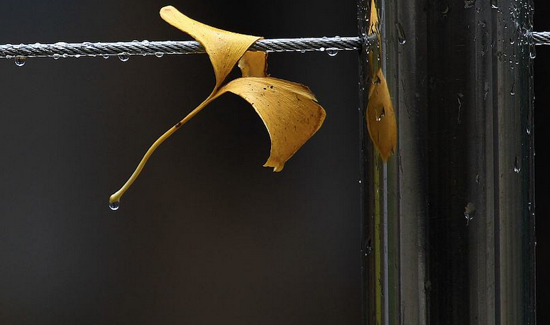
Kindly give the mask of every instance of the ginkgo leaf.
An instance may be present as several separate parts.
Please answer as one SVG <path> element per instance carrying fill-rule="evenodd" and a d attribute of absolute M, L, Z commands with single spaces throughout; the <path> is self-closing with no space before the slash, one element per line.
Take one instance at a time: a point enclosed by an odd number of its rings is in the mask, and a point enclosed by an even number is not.
<path fill-rule="evenodd" d="M 378 9 L 377 9 L 375 0 L 371 0 L 370 14 L 369 25 L 367 32 L 367 35 L 378 34 L 379 32 L 379 26 Z"/>
<path fill-rule="evenodd" d="M 375 50 L 374 48 L 370 51 L 368 51 L 368 63 L 370 68 L 371 76 L 374 79 L 379 69 L 381 69 L 381 48 L 382 50 L 381 42 L 381 38 L 379 24 L 379 15 L 375 0 L 371 0 L 370 12 L 370 16 L 368 24 L 367 35 L 376 35 L 376 39 L 377 45 Z"/>
<path fill-rule="evenodd" d="M 369 134 L 374 144 L 380 153 L 384 162 L 394 153 L 397 140 L 397 130 L 396 119 L 389 92 L 387 83 L 382 70 L 378 70 L 377 74 L 370 87 L 368 103 L 367 107 L 366 118 Z"/>
<path fill-rule="evenodd" d="M 241 58 L 238 65 L 242 72 L 243 78 L 237 79 L 229 83 L 219 90 L 219 94 L 231 92 L 241 97 L 249 102 L 261 118 L 269 133 L 271 140 L 271 149 L 270 156 L 263 167 L 273 167 L 275 172 L 281 171 L 286 163 L 307 140 L 313 136 L 321 126 L 326 116 L 324 109 L 318 104 L 315 97 L 308 87 L 296 83 L 274 78 L 267 78 L 267 53 L 263 52 L 249 51 Z"/>
<path fill-rule="evenodd" d="M 267 53 L 259 51 L 247 51 L 239 61 L 238 66 L 241 69 L 243 77 L 267 77 Z"/>
<path fill-rule="evenodd" d="M 276 172 L 281 171 L 288 160 L 319 130 L 326 116 L 324 109 L 318 104 L 315 97 L 306 86 L 284 80 L 268 77 L 246 77 L 233 80 L 219 90 L 219 95 L 228 92 L 234 93 L 250 103 L 263 121 L 269 133 L 271 140 L 271 150 L 270 157 L 264 165 L 266 167 L 273 167 Z"/>
<path fill-rule="evenodd" d="M 166 6 L 161 9 L 160 14 L 165 21 L 175 27 L 188 34 L 202 44 L 209 56 L 215 72 L 216 80 L 215 90 L 220 87 L 223 82 L 239 60 L 253 43 L 262 38 L 261 37 L 245 35 L 231 32 L 212 27 L 194 20 L 184 15 L 175 8 L 171 6 Z"/>
<path fill-rule="evenodd" d="M 376 34 L 377 50 L 370 51 L 368 55 L 368 62 L 371 74 L 368 101 L 366 115 L 367 126 L 370 137 L 381 156 L 382 160 L 385 161 L 394 153 L 397 140 L 397 126 L 396 119 L 387 83 L 381 65 L 382 51 L 379 23 L 379 13 L 375 0 L 371 0 L 370 15 L 369 24 L 367 32 L 368 35 Z"/>
<path fill-rule="evenodd" d="M 169 6 L 161 9 L 160 14 L 165 21 L 190 35 L 203 45 L 212 63 L 216 78 L 216 84 L 211 94 L 197 107 L 155 141 L 145 154 L 132 175 L 119 191 L 110 196 L 110 204 L 113 209 L 118 208 L 120 199 L 137 178 L 151 156 L 158 147 L 183 125 L 197 114 L 212 101 L 227 92 L 235 93 L 250 102 L 265 123 L 271 138 L 271 154 L 265 166 L 273 167 L 275 171 L 280 171 L 287 160 L 291 158 L 295 153 L 321 126 L 325 117 L 325 111 L 317 102 L 314 96 L 308 88 L 302 85 L 278 79 L 267 77 L 266 71 L 267 65 L 267 54 L 263 52 L 248 51 L 251 45 L 262 37 L 239 34 L 218 29 L 201 23 L 186 16 L 173 7 Z M 236 79 L 223 86 L 225 80 L 238 62 L 244 77 Z"/>

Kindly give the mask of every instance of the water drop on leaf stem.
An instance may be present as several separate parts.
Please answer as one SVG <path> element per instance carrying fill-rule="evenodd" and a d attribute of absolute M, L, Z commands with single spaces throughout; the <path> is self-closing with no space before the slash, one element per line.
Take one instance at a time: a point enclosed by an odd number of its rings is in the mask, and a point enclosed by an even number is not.
<path fill-rule="evenodd" d="M 115 201 L 117 202 L 110 202 L 109 204 L 109 208 L 114 211 L 118 210 L 120 207 L 120 201 Z"/>

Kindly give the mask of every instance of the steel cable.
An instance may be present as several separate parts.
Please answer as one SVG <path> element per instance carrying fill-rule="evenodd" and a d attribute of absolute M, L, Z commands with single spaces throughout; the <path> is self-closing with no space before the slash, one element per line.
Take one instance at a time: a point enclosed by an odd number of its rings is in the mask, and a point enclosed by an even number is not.
<path fill-rule="evenodd" d="M 106 58 L 112 56 L 118 56 L 123 59 L 129 56 L 148 56 L 155 55 L 159 57 L 168 54 L 186 54 L 205 53 L 204 48 L 197 41 L 130 41 L 132 42 L 96 43 L 85 42 L 81 43 L 70 43 L 60 42 L 52 44 L 26 44 L 14 45 L 8 44 L 0 46 L 0 58 L 11 59 L 19 57 L 27 58 L 40 57 L 62 58 L 75 57 L 89 57 L 102 56 Z M 321 38 L 263 39 L 252 45 L 251 50 L 274 52 L 292 52 L 325 51 L 331 52 L 357 50 L 362 47 L 362 39 L 358 37 L 325 37 Z M 368 37 L 365 42 L 370 43 L 374 37 Z"/>
<path fill-rule="evenodd" d="M 533 34 L 533 38 L 535 45 L 550 45 L 550 32 L 534 32 Z"/>
<path fill-rule="evenodd" d="M 183 54 L 194 54 L 205 53 L 203 46 L 195 41 L 133 41 L 129 42 L 116 42 L 108 43 L 96 42 L 70 43 L 60 42 L 52 44 L 26 44 L 14 45 L 8 44 L 0 45 L 0 59 L 29 58 L 42 58 L 46 57 L 55 59 L 73 57 L 94 57 L 99 56 L 107 58 L 113 56 L 118 56 L 123 60 L 130 56 L 155 56 L 160 57 L 164 55 Z M 362 48 L 364 42 L 368 47 L 374 43 L 374 35 L 365 38 L 357 37 L 290 38 L 286 39 L 261 39 L 252 46 L 251 50 L 271 52 L 302 52 L 325 51 L 329 53 L 333 52 L 358 50 Z M 535 45 L 550 45 L 550 32 L 532 32 L 532 38 Z"/>

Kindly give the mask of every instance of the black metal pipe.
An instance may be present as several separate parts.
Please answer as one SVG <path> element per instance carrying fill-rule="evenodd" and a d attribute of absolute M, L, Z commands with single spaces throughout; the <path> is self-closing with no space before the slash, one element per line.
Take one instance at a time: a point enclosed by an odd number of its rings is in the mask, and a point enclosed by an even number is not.
<path fill-rule="evenodd" d="M 534 151 L 533 144 L 532 17 L 533 5 L 531 0 L 455 1 L 415 1 L 386 0 L 377 2 L 381 9 L 382 61 L 398 121 L 398 148 L 395 156 L 383 165 L 364 133 L 362 153 L 362 247 L 364 263 L 364 324 L 535 324 Z M 361 61 L 361 121 L 367 104 L 368 66 L 364 52 Z M 368 1 L 359 0 L 360 30 L 365 31 Z"/>

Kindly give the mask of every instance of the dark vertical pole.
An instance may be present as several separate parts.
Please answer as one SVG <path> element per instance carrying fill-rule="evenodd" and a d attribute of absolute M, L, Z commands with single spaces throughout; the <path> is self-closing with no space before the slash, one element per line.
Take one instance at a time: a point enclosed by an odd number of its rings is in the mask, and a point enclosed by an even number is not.
<path fill-rule="evenodd" d="M 361 235 L 361 253 L 362 267 L 361 271 L 362 281 L 361 299 L 362 303 L 362 325 L 374 324 L 375 307 L 374 278 L 374 255 L 372 250 L 373 244 L 373 220 L 370 216 L 372 215 L 372 205 L 369 199 L 373 197 L 373 187 L 368 184 L 366 176 L 371 169 L 370 165 L 372 154 L 372 146 L 368 139 L 366 128 L 365 112 L 368 98 L 368 86 L 370 83 L 370 74 L 368 62 L 368 51 L 371 45 L 366 43 L 370 2 L 367 0 L 358 0 L 357 4 L 358 12 L 358 31 L 364 40 L 359 59 L 359 112 L 360 156 L 359 187 L 360 191 Z"/>
<path fill-rule="evenodd" d="M 409 1 L 383 0 L 376 3 L 381 7 L 382 63 L 397 116 L 399 137 L 396 155 L 384 165 L 373 151 L 366 134 L 362 134 L 362 236 L 364 292 L 364 324 L 535 324 L 534 223 L 534 174 L 532 65 L 530 37 L 533 5 L 531 0 L 454 1 L 448 0 Z M 365 51 L 361 58 L 361 119 L 363 124 L 369 82 Z M 359 1 L 360 31 L 364 33 L 368 14 L 367 1 Z"/>

